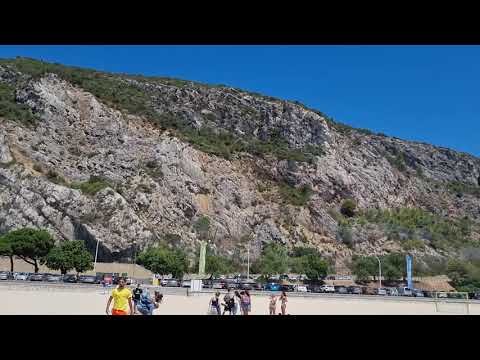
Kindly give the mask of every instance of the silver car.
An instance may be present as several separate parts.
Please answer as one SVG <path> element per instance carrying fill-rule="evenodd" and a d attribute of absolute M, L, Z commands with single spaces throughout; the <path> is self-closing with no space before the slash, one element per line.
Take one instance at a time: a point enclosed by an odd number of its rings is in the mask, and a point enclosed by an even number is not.
<path fill-rule="evenodd" d="M 63 276 L 62 275 L 54 274 L 49 274 L 48 276 L 47 274 L 46 281 L 49 282 L 58 282 L 62 281 Z"/>
<path fill-rule="evenodd" d="M 387 295 L 387 290 L 384 288 L 380 288 L 376 289 L 376 290 L 375 294 L 378 295 L 384 296 Z"/>
<path fill-rule="evenodd" d="M 0 272 L 0 280 L 8 280 L 9 278 L 9 274 L 6 272 Z"/>
<path fill-rule="evenodd" d="M 16 273 L 14 277 L 15 280 L 26 281 L 28 278 L 28 273 Z"/>

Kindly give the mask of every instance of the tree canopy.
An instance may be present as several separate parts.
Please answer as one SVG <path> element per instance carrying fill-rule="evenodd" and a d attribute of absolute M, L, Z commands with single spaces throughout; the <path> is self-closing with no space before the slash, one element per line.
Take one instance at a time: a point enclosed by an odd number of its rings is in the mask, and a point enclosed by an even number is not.
<path fill-rule="evenodd" d="M 55 270 L 60 270 L 62 274 L 66 274 L 70 270 L 75 269 L 76 273 L 81 273 L 93 269 L 93 257 L 87 249 L 83 241 L 79 240 L 73 241 L 66 241 L 50 250 L 49 254 L 45 257 L 45 262 L 48 267 Z"/>
<path fill-rule="evenodd" d="M 288 260 L 289 260 L 287 251 L 285 247 L 278 244 L 273 243 L 266 245 L 260 258 L 255 261 L 251 269 L 258 272 L 267 277 L 276 274 L 281 274 L 285 273 L 288 269 Z"/>
<path fill-rule="evenodd" d="M 13 255 L 16 255 L 26 262 L 34 266 L 34 271 L 38 273 L 38 262 L 44 258 L 54 246 L 54 240 L 48 231 L 40 229 L 28 228 L 23 228 L 21 229 L 13 230 L 3 236 L 4 240 L 10 244 Z"/>
<path fill-rule="evenodd" d="M 186 255 L 181 249 L 171 249 L 164 245 L 157 247 L 152 247 L 145 250 L 137 256 L 137 263 L 144 266 L 151 271 L 158 274 L 171 274 L 176 278 L 181 278 L 188 269 L 188 260 Z"/>

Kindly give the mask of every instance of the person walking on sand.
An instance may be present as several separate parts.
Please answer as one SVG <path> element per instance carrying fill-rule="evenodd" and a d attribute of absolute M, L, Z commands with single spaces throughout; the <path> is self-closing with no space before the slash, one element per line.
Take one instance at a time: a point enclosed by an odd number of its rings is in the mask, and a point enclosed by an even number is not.
<path fill-rule="evenodd" d="M 210 299 L 209 306 L 209 314 L 220 315 L 221 315 L 220 298 L 219 300 L 220 294 L 219 292 L 216 292 L 214 296 Z"/>
<path fill-rule="evenodd" d="M 286 309 L 287 303 L 288 301 L 287 296 L 285 291 L 283 291 L 280 297 L 281 305 L 281 307 L 282 315 L 286 315 Z"/>
<path fill-rule="evenodd" d="M 233 314 L 235 315 L 239 312 L 239 308 L 241 303 L 241 296 L 238 290 L 235 290 L 234 293 L 234 298 L 239 298 L 237 299 L 239 300 L 234 302 Z M 241 308 L 240 311 L 241 313 Z"/>
<path fill-rule="evenodd" d="M 141 298 L 142 292 L 143 294 L 143 290 L 140 285 L 141 284 L 137 284 L 136 288 L 133 291 L 134 312 L 134 314 L 138 313 L 137 308 L 139 302 Z"/>
<path fill-rule="evenodd" d="M 153 300 L 152 298 L 147 290 L 146 290 L 141 294 L 140 299 L 137 304 L 137 308 L 141 315 L 153 315 L 153 311 L 158 308 L 163 299 L 163 295 L 161 294 L 157 291 L 155 291 Z"/>
<path fill-rule="evenodd" d="M 132 301 L 132 292 L 125 286 L 126 282 L 124 278 L 120 278 L 118 283 L 118 287 L 113 290 L 108 300 L 106 308 L 106 314 L 110 315 L 109 309 L 113 299 L 113 306 L 112 310 L 111 315 L 133 315 L 134 313 Z"/>
<path fill-rule="evenodd" d="M 274 315 L 276 314 L 277 298 L 274 294 L 272 294 L 270 295 L 269 310 L 269 315 Z"/>

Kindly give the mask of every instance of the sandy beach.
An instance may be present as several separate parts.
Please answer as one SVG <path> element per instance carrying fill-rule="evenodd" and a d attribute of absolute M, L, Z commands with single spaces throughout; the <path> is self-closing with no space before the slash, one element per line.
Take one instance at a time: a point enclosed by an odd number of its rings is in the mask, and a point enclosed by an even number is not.
<path fill-rule="evenodd" d="M 0 286 L 0 314 L 49 315 L 105 315 L 105 308 L 109 293 L 100 288 L 86 288 L 58 289 L 46 287 L 27 287 L 17 288 L 6 286 Z M 465 304 L 442 304 L 442 312 L 436 312 L 434 303 L 425 301 L 401 301 L 377 299 L 302 297 L 289 296 L 287 312 L 292 315 L 423 315 L 446 314 L 464 314 Z M 206 315 L 208 302 L 212 295 L 203 293 L 193 295 L 166 293 L 162 304 L 159 309 L 155 311 L 155 315 Z M 252 315 L 268 315 L 268 295 L 253 295 L 252 300 Z M 480 304 L 470 303 L 470 314 L 480 314 Z M 280 312 L 279 306 L 276 313 Z"/>

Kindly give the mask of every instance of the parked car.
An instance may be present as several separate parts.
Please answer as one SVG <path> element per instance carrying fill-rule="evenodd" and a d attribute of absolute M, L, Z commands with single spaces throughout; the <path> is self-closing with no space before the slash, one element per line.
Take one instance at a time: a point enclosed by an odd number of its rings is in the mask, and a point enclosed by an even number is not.
<path fill-rule="evenodd" d="M 348 288 L 347 286 L 347 291 L 349 294 L 353 294 L 360 295 L 363 293 L 362 287 L 358 286 L 349 286 Z"/>
<path fill-rule="evenodd" d="M 184 288 L 190 288 L 191 286 L 191 280 L 183 280 L 181 286 Z"/>
<path fill-rule="evenodd" d="M 236 280 L 232 279 L 225 279 L 223 283 L 223 288 L 228 290 L 229 289 L 237 289 L 239 288 L 239 284 Z"/>
<path fill-rule="evenodd" d="M 0 280 L 9 280 L 9 276 L 8 272 L 0 272 Z"/>
<path fill-rule="evenodd" d="M 407 287 L 399 287 L 398 290 L 399 295 L 402 296 L 413 296 L 412 290 Z"/>
<path fill-rule="evenodd" d="M 425 297 L 423 291 L 418 289 L 414 289 L 412 292 L 413 296 L 416 297 Z"/>
<path fill-rule="evenodd" d="M 306 285 L 296 285 L 295 287 L 295 291 L 298 292 L 308 292 L 308 289 Z"/>
<path fill-rule="evenodd" d="M 399 296 L 399 294 L 397 288 L 387 288 L 387 294 L 390 296 Z"/>
<path fill-rule="evenodd" d="M 41 273 L 31 273 L 28 278 L 31 281 L 43 281 L 44 277 L 45 276 Z"/>
<path fill-rule="evenodd" d="M 449 298 L 456 299 L 465 299 L 465 295 L 454 292 L 450 293 L 447 293 L 447 297 Z"/>
<path fill-rule="evenodd" d="M 280 291 L 291 292 L 295 291 L 295 286 L 293 285 L 281 284 L 280 287 Z"/>
<path fill-rule="evenodd" d="M 87 275 L 80 275 L 78 278 L 78 282 L 86 284 L 95 284 L 96 282 L 96 278 L 95 276 Z"/>
<path fill-rule="evenodd" d="M 19 273 L 16 273 L 14 277 L 15 280 L 26 281 L 28 278 L 28 273 L 24 273 L 23 272 Z"/>
<path fill-rule="evenodd" d="M 322 285 L 321 287 L 321 291 L 324 293 L 334 293 L 335 291 L 335 287 L 332 285 Z"/>
<path fill-rule="evenodd" d="M 254 282 L 253 290 L 259 291 L 263 291 L 264 289 L 264 284 L 260 283 L 261 282 L 256 282 L 255 284 Z"/>
<path fill-rule="evenodd" d="M 224 289 L 224 284 L 225 282 L 221 280 L 214 280 L 212 283 L 212 289 Z"/>
<path fill-rule="evenodd" d="M 212 281 L 208 279 L 204 280 L 202 280 L 202 287 L 205 288 L 212 288 Z"/>
<path fill-rule="evenodd" d="M 238 283 L 238 288 L 242 290 L 253 290 L 255 285 L 255 282 L 251 281 L 242 281 Z"/>
<path fill-rule="evenodd" d="M 48 282 L 58 282 L 62 281 L 62 275 L 54 274 L 51 274 L 47 275 L 45 280 Z"/>
<path fill-rule="evenodd" d="M 468 295 L 470 300 L 471 299 L 480 300 L 480 292 L 472 292 L 474 293 L 469 293 Z"/>
<path fill-rule="evenodd" d="M 168 279 L 165 286 L 168 287 L 179 287 L 180 285 L 179 281 L 175 279 Z"/>
<path fill-rule="evenodd" d="M 377 288 L 375 293 L 377 294 L 375 295 L 386 296 L 387 294 L 387 289 L 383 288 Z"/>
<path fill-rule="evenodd" d="M 73 274 L 65 274 L 63 278 L 63 282 L 70 283 L 76 283 L 77 281 L 77 276 Z"/>
<path fill-rule="evenodd" d="M 321 293 L 322 291 L 322 285 L 314 284 L 308 287 L 309 292 L 317 293 Z"/>
<path fill-rule="evenodd" d="M 265 290 L 268 291 L 280 291 L 281 287 L 279 283 L 272 282 L 265 284 Z"/>
<path fill-rule="evenodd" d="M 334 286 L 334 289 L 335 293 L 342 294 L 347 294 L 348 292 L 346 287 L 344 286 Z"/>

